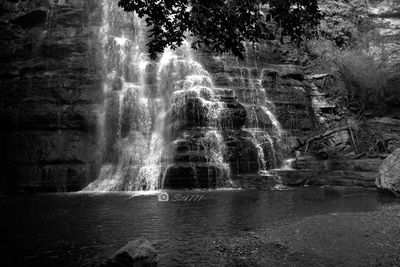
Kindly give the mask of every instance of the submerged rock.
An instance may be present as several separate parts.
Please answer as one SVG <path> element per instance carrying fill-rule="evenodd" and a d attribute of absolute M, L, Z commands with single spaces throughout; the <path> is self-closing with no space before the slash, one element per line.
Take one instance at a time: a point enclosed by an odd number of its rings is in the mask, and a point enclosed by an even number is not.
<path fill-rule="evenodd" d="M 394 193 L 400 198 L 400 149 L 395 150 L 389 157 L 385 159 L 380 168 L 379 173 L 377 177 L 376 182 L 377 187 L 381 189 L 388 190 Z"/>
<path fill-rule="evenodd" d="M 157 266 L 158 262 L 158 257 L 154 248 L 148 240 L 142 237 L 135 240 L 129 242 L 127 245 L 116 252 L 106 261 L 104 263 L 97 265 L 100 267 L 108 267 L 117 266 L 122 267 L 126 266 L 127 267 L 153 267 Z"/>

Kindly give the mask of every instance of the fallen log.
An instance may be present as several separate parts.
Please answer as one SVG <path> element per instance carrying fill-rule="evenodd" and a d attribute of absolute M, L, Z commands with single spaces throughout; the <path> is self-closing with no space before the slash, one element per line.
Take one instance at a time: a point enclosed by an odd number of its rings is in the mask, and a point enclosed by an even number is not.
<path fill-rule="evenodd" d="M 316 140 L 325 138 L 335 133 L 347 130 L 350 130 L 352 126 L 353 127 L 357 126 L 357 124 L 350 124 L 342 126 L 341 126 L 331 129 L 328 130 L 322 133 L 311 137 L 303 141 L 302 142 L 299 138 L 299 144 L 296 148 L 296 149 L 300 149 L 301 148 L 305 145 L 307 145 L 307 149 L 309 147 L 309 143 L 310 143 Z"/>

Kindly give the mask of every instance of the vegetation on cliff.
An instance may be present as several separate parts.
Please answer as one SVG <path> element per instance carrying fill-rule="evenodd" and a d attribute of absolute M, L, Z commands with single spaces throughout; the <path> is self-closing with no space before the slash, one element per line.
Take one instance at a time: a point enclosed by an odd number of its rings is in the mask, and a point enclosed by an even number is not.
<path fill-rule="evenodd" d="M 400 95 L 399 80 L 400 66 L 398 60 L 394 56 L 400 52 L 398 48 L 392 46 L 395 36 L 383 36 L 380 30 L 386 26 L 370 14 L 370 6 L 366 0 L 340 1 L 326 0 L 321 2 L 321 7 L 323 18 L 318 28 L 318 33 L 312 41 L 308 42 L 307 47 L 314 64 L 313 71 L 322 71 L 332 74 L 334 84 L 329 88 L 336 90 L 332 93 L 361 118 L 367 110 L 374 110 L 374 115 L 385 115 L 392 112 L 395 107 L 400 105 Z"/>
<path fill-rule="evenodd" d="M 313 80 L 318 88 L 318 93 L 322 94 L 325 101 L 331 105 L 327 109 L 316 114 L 316 121 L 323 123 L 318 125 L 316 132 L 307 144 L 305 151 L 311 152 L 319 158 L 339 159 L 344 162 L 351 158 L 374 157 L 384 157 L 399 147 L 398 122 L 400 115 L 400 42 L 399 35 L 393 34 L 395 28 L 387 20 L 387 14 L 381 14 L 382 10 L 389 9 L 387 2 L 381 1 L 375 6 L 370 2 L 362 0 L 340 1 L 324 0 L 320 5 L 323 18 L 318 28 L 318 33 L 313 40 L 307 42 L 304 47 L 309 57 L 307 68 L 311 73 L 319 73 L 313 77 L 324 77 Z M 333 138 L 342 138 L 343 142 L 332 145 L 326 133 L 332 133 Z M 386 19 L 379 19 L 382 15 Z M 387 28 L 391 31 L 388 35 Z M 380 119 L 375 117 L 385 117 Z"/>

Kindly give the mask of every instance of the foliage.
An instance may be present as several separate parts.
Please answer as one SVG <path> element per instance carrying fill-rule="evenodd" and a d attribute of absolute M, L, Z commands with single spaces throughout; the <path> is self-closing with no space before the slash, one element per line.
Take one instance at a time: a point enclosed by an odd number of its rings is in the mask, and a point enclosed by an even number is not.
<path fill-rule="evenodd" d="M 317 0 L 196 0 L 120 0 L 119 5 L 129 12 L 136 12 L 140 18 L 144 17 L 150 32 L 148 45 L 150 56 L 154 58 L 167 47 L 175 48 L 181 45 L 186 38 L 188 33 L 191 38 L 194 49 L 204 46 L 215 52 L 229 52 L 243 59 L 245 50 L 244 42 L 250 42 L 254 43 L 263 40 L 274 38 L 273 24 L 271 26 L 271 19 L 284 29 L 282 33 L 291 37 L 296 40 L 300 40 L 302 36 L 310 32 L 310 28 L 316 27 L 321 17 L 319 12 Z"/>
<path fill-rule="evenodd" d="M 311 56 L 314 71 L 320 73 L 333 73 L 334 79 L 327 93 L 343 102 L 351 110 L 361 116 L 365 110 L 386 113 L 400 104 L 400 86 L 399 79 L 400 67 L 397 56 L 399 49 L 390 47 L 387 39 L 374 29 L 381 27 L 373 18 L 368 16 L 368 3 L 364 0 L 323 0 L 320 5 L 324 16 L 319 26 L 319 37 L 307 42 L 308 51 Z"/>
<path fill-rule="evenodd" d="M 349 99 L 350 100 L 360 100 L 364 104 L 377 104 L 384 96 L 387 83 L 387 78 L 385 73 L 379 66 L 375 59 L 362 51 L 356 50 L 346 50 L 338 53 L 335 62 L 337 66 L 340 77 L 345 84 Z"/>
<path fill-rule="evenodd" d="M 269 12 L 273 18 L 283 30 L 283 35 L 289 36 L 293 39 L 298 42 L 304 37 L 308 39 L 309 38 L 314 35 L 314 30 L 320 21 L 323 17 L 320 12 L 319 8 L 318 1 L 302 0 L 295 1 L 295 0 L 273 0 L 269 1 L 270 8 Z"/>
<path fill-rule="evenodd" d="M 342 47 L 348 47 L 356 45 L 360 40 L 361 36 L 366 32 L 370 31 L 373 27 L 372 22 L 368 15 L 368 3 L 364 0 L 354 0 L 350 1 L 346 0 L 326 0 L 321 2 L 321 6 L 323 17 L 319 26 L 319 32 L 321 37 L 334 41 L 337 46 Z"/>
<path fill-rule="evenodd" d="M 334 80 L 329 87 L 329 94 L 341 99 L 349 109 L 361 115 L 367 110 L 375 110 L 384 113 L 389 112 L 393 108 L 400 105 L 400 75 L 400 65 L 392 65 L 388 67 L 382 64 L 382 58 L 376 58 L 363 49 L 362 45 L 344 49 L 339 48 L 331 42 L 326 40 L 315 40 L 309 43 L 309 48 L 314 55 L 318 55 L 313 62 L 318 62 L 315 69 L 333 74 Z"/>

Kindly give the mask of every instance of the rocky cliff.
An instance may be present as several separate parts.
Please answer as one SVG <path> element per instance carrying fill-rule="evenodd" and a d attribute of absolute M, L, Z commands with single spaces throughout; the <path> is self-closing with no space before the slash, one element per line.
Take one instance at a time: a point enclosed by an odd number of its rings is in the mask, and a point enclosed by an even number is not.
<path fill-rule="evenodd" d="M 26 189 L 44 191 L 65 191 L 78 190 L 96 175 L 96 105 L 101 97 L 101 70 L 96 62 L 99 58 L 97 46 L 98 29 L 101 18 L 97 1 L 93 0 L 65 0 L 7 1 L 0 3 L 0 37 L 0 147 L 1 155 L 0 166 L 1 186 L 2 190 Z"/>
<path fill-rule="evenodd" d="M 5 0 L 0 5 L 0 79 L 0 191 L 28 190 L 33 191 L 73 191 L 82 189 L 99 176 L 100 167 L 115 157 L 115 139 L 102 150 L 99 116 L 99 111 L 107 101 L 103 88 L 109 65 L 118 65 L 117 57 L 112 52 L 107 63 L 100 42 L 103 11 L 99 0 L 53 0 L 17 1 Z M 193 182 L 187 181 L 187 177 L 200 178 L 205 186 L 210 186 L 210 164 L 213 165 L 211 186 L 216 186 L 219 175 L 226 175 L 227 165 L 231 176 L 241 179 L 242 175 L 259 175 L 261 171 L 281 166 L 283 156 L 282 151 L 291 152 L 295 149 L 320 152 L 317 157 L 325 159 L 338 151 L 344 152 L 347 156 L 356 157 L 370 150 L 369 144 L 375 142 L 373 148 L 375 155 L 390 153 L 400 145 L 398 126 L 394 127 L 391 119 L 370 118 L 366 121 L 360 122 L 348 119 L 349 112 L 325 90 L 329 84 L 330 74 L 311 74 L 304 67 L 309 60 L 307 53 L 288 44 L 273 41 L 248 48 L 246 61 L 240 61 L 227 55 L 214 55 L 204 51 L 195 55 L 196 59 L 204 68 L 207 80 L 205 85 L 213 88 L 210 96 L 210 90 L 197 91 L 198 87 L 182 93 L 185 103 L 179 103 L 179 93 L 167 115 L 169 123 L 181 131 L 185 130 L 187 134 L 171 136 L 173 154 L 167 160 L 173 162 L 165 176 L 167 184 L 173 187 L 183 179 L 183 186 L 193 186 Z M 389 20 L 382 32 L 395 41 L 398 34 L 397 12 L 389 12 L 399 4 L 395 1 L 371 1 L 370 15 L 384 21 Z M 219 122 L 205 121 L 214 109 L 205 109 L 204 103 L 218 109 Z M 119 128 L 115 114 L 106 118 L 119 131 L 126 132 L 126 127 Z M 204 146 L 214 146 L 209 155 L 197 147 L 200 142 Z M 333 171 L 321 167 L 321 162 L 315 163 L 315 157 L 306 164 L 316 164 L 316 170 Z M 111 88 L 111 93 L 118 95 L 121 85 L 116 82 Z M 148 85 L 158 82 L 157 73 L 147 75 L 155 81 L 144 81 Z M 309 141 L 315 135 L 324 137 L 322 143 Z M 106 109 L 118 111 L 117 99 Z M 114 45 L 118 46 L 120 32 L 116 28 Z M 344 177 L 336 165 L 335 170 L 339 180 Z M 368 185 L 375 169 L 368 169 Z M 309 171 L 311 167 L 298 164 L 297 168 Z M 165 80 L 176 79 L 168 72 Z M 116 71 L 124 74 L 125 70 L 116 66 Z M 117 20 L 112 19 L 110 25 L 115 28 Z M 186 86 L 187 79 L 183 77 L 182 89 Z M 108 155 L 101 155 L 105 151 L 114 151 Z M 197 79 L 197 72 L 188 79 Z M 179 105 L 179 110 L 174 110 L 174 105 Z M 158 66 L 153 62 L 147 66 Z M 380 132 L 370 126 L 379 127 Z M 172 88 L 164 88 L 166 92 Z M 271 139 L 266 138 L 268 132 Z"/>
<path fill-rule="evenodd" d="M 288 55 L 282 56 L 285 50 L 284 46 L 276 46 L 276 51 L 273 42 L 266 44 L 261 44 L 247 49 L 247 58 L 244 62 L 227 55 L 215 55 L 205 52 L 196 54 L 196 60 L 202 63 L 213 83 L 183 80 L 176 84 L 191 84 L 191 89 L 186 88 L 184 92 L 176 91 L 175 94 L 184 94 L 183 105 L 179 105 L 179 110 L 184 110 L 185 116 L 179 116 L 178 132 L 173 138 L 172 152 L 173 156 L 165 175 L 165 186 L 170 188 L 183 187 L 211 187 L 232 186 L 224 182 L 223 177 L 228 175 L 232 178 L 233 186 L 244 186 L 245 177 L 267 177 L 268 170 L 281 167 L 283 156 L 295 146 L 297 136 L 301 136 L 313 129 L 315 116 L 311 107 L 311 83 L 305 79 L 304 71 L 299 64 L 288 64 Z M 200 83 L 205 92 L 195 93 Z M 297 50 L 290 46 L 285 52 Z M 172 125 L 177 125 L 178 121 L 173 121 Z"/>
<path fill-rule="evenodd" d="M 0 98 L 1 160 L 1 190 L 64 191 L 80 190 L 98 176 L 102 158 L 100 154 L 98 111 L 104 100 L 103 88 L 104 76 L 104 64 L 99 35 L 103 15 L 99 2 L 93 0 L 81 1 L 65 0 L 53 1 L 6 1 L 1 4 L 1 67 Z M 229 157 L 227 161 L 234 173 L 256 173 L 261 169 L 276 167 L 281 158 L 274 159 L 275 155 L 270 155 L 274 140 L 259 140 L 258 144 L 250 141 L 259 139 L 256 132 L 243 131 L 239 134 L 234 133 L 239 127 L 263 129 L 270 128 L 279 122 L 294 135 L 301 135 L 313 127 L 309 97 L 310 85 L 304 78 L 302 71 L 296 65 L 285 65 L 281 63 L 293 63 L 288 58 L 295 58 L 294 64 L 299 64 L 299 57 L 293 55 L 293 50 L 272 43 L 268 46 L 251 49 L 246 62 L 239 63 L 233 58 L 218 59 L 209 54 L 201 55 L 199 59 L 215 81 L 216 91 L 215 100 L 224 102 L 225 107 L 221 127 L 226 129 L 223 134 L 228 143 Z M 251 100 L 266 101 L 267 97 L 271 102 L 269 108 L 278 115 L 278 122 L 271 121 L 271 114 L 253 108 Z M 260 153 L 265 157 L 260 162 Z M 238 103 L 245 103 L 248 108 Z M 253 113 L 246 117 L 246 113 Z"/>

